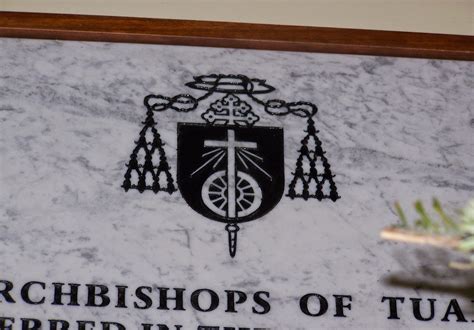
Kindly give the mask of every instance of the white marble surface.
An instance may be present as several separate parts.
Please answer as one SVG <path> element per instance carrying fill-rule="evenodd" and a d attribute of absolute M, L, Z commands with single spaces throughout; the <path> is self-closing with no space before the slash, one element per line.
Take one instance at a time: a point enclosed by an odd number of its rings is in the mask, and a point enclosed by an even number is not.
<path fill-rule="evenodd" d="M 0 316 L 107 321 L 117 321 L 132 329 L 142 322 L 181 324 L 186 329 L 195 329 L 200 324 L 282 329 L 471 328 L 473 323 L 440 322 L 450 298 L 458 299 L 468 320 L 474 320 L 474 304 L 470 303 L 474 286 L 473 273 L 454 272 L 445 267 L 446 253 L 381 241 L 378 231 L 397 220 L 391 205 L 397 199 L 406 207 L 419 197 L 427 202 L 435 195 L 450 208 L 459 208 L 474 192 L 474 113 L 473 109 L 474 63 L 449 61 L 163 46 L 0 39 L 0 278 L 20 285 L 30 280 L 69 283 L 169 287 L 186 288 L 185 311 L 174 311 L 75 307 L 0 303 Z M 237 258 L 229 258 L 222 224 L 205 219 L 188 207 L 180 195 L 126 192 L 121 187 L 125 166 L 145 116 L 143 97 L 153 92 L 165 95 L 200 94 L 183 86 L 195 75 L 213 73 L 240 73 L 265 80 L 278 89 L 269 97 L 314 102 L 319 106 L 316 123 L 342 198 L 336 202 L 294 201 L 285 198 L 271 213 L 242 227 Z M 300 313 L 297 299 L 310 291 L 324 295 L 347 294 L 354 298 L 347 318 L 334 318 L 333 300 L 326 315 L 313 318 Z M 380 302 L 383 295 L 437 299 L 435 320 L 428 322 L 415 321 L 408 301 L 400 309 L 401 320 L 387 320 L 388 306 Z M 251 313 L 252 301 L 242 304 L 237 314 L 225 313 L 224 290 L 232 289 L 253 293 L 261 290 L 270 292 L 271 312 L 263 316 Z M 160 127 L 175 176 L 176 121 L 198 121 L 198 114 L 185 114 L 162 113 Z M 301 137 L 303 121 L 289 118 L 278 121 L 267 119 L 267 123 L 284 125 L 285 131 L 286 181 L 296 158 L 295 144 Z M 221 295 L 222 304 L 212 313 L 193 312 L 188 303 L 191 291 L 208 287 Z"/>

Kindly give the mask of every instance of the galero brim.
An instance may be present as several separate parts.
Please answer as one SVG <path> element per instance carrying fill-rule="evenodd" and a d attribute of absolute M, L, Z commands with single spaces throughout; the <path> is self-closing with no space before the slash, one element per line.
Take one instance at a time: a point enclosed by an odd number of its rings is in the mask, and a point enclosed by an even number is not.
<path fill-rule="evenodd" d="M 210 74 L 212 75 L 195 76 L 193 82 L 186 83 L 186 86 L 195 89 L 223 93 L 246 94 L 264 94 L 269 93 L 275 90 L 275 88 L 267 84 L 265 80 L 257 79 L 251 79 L 242 75 L 224 75 Z"/>

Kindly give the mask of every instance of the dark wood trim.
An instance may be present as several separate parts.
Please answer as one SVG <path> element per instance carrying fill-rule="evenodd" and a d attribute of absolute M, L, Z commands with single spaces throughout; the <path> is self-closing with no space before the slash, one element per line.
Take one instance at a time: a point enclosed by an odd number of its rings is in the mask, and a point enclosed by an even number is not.
<path fill-rule="evenodd" d="M 120 17 L 12 12 L 0 12 L 0 37 L 52 39 L 70 40 L 160 44 L 240 48 L 271 50 L 373 55 L 462 60 L 474 60 L 474 36 L 468 36 L 353 29 L 328 28 L 221 22 Z"/>

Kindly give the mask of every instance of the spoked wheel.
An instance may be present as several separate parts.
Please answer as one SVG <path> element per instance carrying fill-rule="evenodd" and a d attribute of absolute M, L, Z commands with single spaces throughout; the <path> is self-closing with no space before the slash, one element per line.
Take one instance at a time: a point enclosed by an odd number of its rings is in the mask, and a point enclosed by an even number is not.
<path fill-rule="evenodd" d="M 249 175 L 243 172 L 237 172 L 236 192 L 237 216 L 239 217 L 243 217 L 251 214 L 257 210 L 260 206 L 262 201 L 262 193 L 261 189 L 255 179 Z"/>
<path fill-rule="evenodd" d="M 237 171 L 236 176 L 235 195 L 236 217 L 233 219 L 229 219 L 225 229 L 228 234 L 228 239 L 229 253 L 232 258 L 236 255 L 237 247 L 237 233 L 240 229 L 238 225 L 239 219 L 255 212 L 260 206 L 262 202 L 262 191 L 255 179 L 243 172 Z M 210 176 L 204 183 L 201 192 L 202 199 L 205 205 L 213 212 L 223 217 L 227 217 L 227 209 L 229 204 L 228 195 L 228 188 L 226 171 L 218 171 Z"/>
<path fill-rule="evenodd" d="M 236 200 L 235 200 L 237 215 L 237 219 L 235 219 L 238 223 L 238 218 L 244 217 L 253 213 L 260 207 L 262 200 L 262 194 L 261 189 L 255 179 L 246 173 L 237 171 L 236 186 Z M 219 171 L 214 173 L 204 182 L 201 193 L 202 199 L 205 205 L 213 212 L 223 217 L 227 215 L 228 200 L 227 195 L 227 190 L 226 171 Z"/>

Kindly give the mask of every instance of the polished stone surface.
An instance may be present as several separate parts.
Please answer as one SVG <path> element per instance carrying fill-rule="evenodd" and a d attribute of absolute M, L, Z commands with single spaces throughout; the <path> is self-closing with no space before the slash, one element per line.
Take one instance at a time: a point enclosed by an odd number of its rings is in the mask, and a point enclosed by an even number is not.
<path fill-rule="evenodd" d="M 474 286 L 473 273 L 448 270 L 446 252 L 381 241 L 379 230 L 397 221 L 392 205 L 398 199 L 407 209 L 418 197 L 427 202 L 435 195 L 451 209 L 459 208 L 473 195 L 474 185 L 474 64 L 468 62 L 168 46 L 0 39 L 0 279 L 14 282 L 17 297 L 22 284 L 33 280 L 47 283 L 46 304 L 7 303 L 0 297 L 0 316 L 48 319 L 114 321 L 133 329 L 142 323 L 180 324 L 186 329 L 196 329 L 198 324 L 287 329 L 470 328 L 474 319 L 474 306 L 466 289 Z M 264 79 L 277 90 L 267 97 L 315 102 L 319 109 L 315 122 L 342 198 L 336 202 L 283 199 L 267 216 L 241 226 L 238 255 L 233 260 L 228 255 L 223 224 L 207 220 L 189 207 L 179 194 L 128 192 L 121 188 L 125 167 L 145 116 L 144 97 L 152 92 L 170 96 L 182 93 L 201 94 L 184 86 L 193 76 L 211 73 L 237 73 Z M 130 286 L 130 308 L 51 306 L 51 282 Z M 141 286 L 185 288 L 185 311 L 161 311 L 154 307 L 144 310 L 133 308 L 132 289 Z M 300 118 L 263 118 L 261 124 L 282 126 L 285 130 L 285 176 L 288 183 L 305 125 Z M 157 116 L 174 178 L 176 169 L 176 122 L 202 122 L 198 112 L 185 114 L 168 111 Z M 213 289 L 222 300 L 217 310 L 205 314 L 190 307 L 190 293 L 199 288 Z M 317 293 L 329 298 L 329 311 L 321 317 L 309 317 L 300 311 L 298 300 L 306 293 Z M 417 321 L 412 314 L 410 298 L 436 298 L 436 317 L 430 322 Z M 239 290 L 248 294 L 248 301 L 238 306 L 238 313 L 225 313 L 225 290 Z M 451 299 L 457 299 L 470 323 L 440 321 Z M 270 292 L 271 311 L 264 315 L 252 314 L 252 294 L 258 291 Z M 352 295 L 352 309 L 345 318 L 335 318 L 334 294 Z M 399 312 L 401 320 L 388 320 L 388 302 L 381 303 L 382 296 L 398 296 L 406 299 Z"/>

